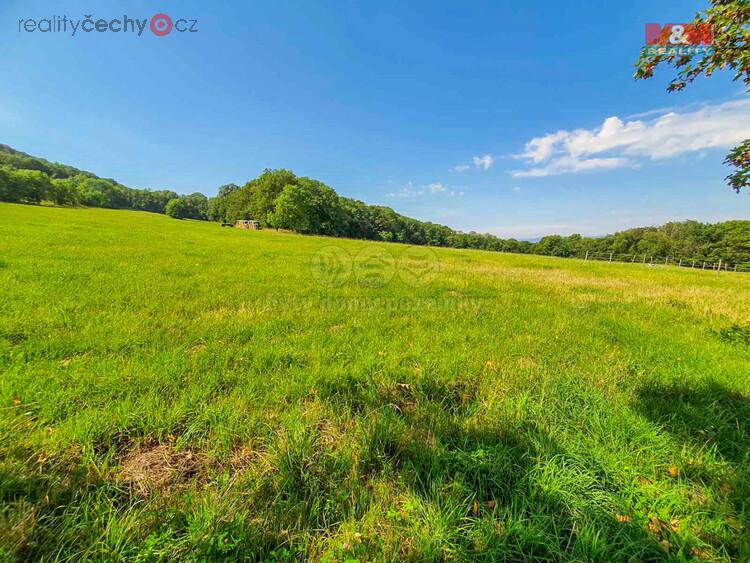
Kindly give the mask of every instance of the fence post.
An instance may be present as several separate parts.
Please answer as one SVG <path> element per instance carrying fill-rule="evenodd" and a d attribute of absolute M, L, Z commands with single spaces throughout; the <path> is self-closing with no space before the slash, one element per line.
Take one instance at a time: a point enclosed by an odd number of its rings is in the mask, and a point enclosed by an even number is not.
<path fill-rule="evenodd" d="M 586 252 L 585 261 L 587 261 L 589 256 L 589 251 L 587 250 Z"/>
<path fill-rule="evenodd" d="M 703 264 L 702 269 L 705 270 L 706 263 L 704 260 Z"/>
<path fill-rule="evenodd" d="M 612 262 L 612 258 L 613 254 L 612 251 L 609 256 L 609 262 Z"/>
<path fill-rule="evenodd" d="M 644 253 L 643 258 L 643 264 L 645 264 L 646 260 L 646 256 Z"/>
<path fill-rule="evenodd" d="M 679 262 L 678 266 L 681 267 L 682 265 L 682 259 L 680 259 Z"/>
<path fill-rule="evenodd" d="M 653 265 L 653 256 L 651 256 L 650 260 L 650 264 Z"/>
<path fill-rule="evenodd" d="M 694 268 L 695 266 L 695 260 L 693 260 L 692 263 L 691 268 Z"/>
<path fill-rule="evenodd" d="M 668 263 L 669 257 L 668 255 L 665 259 L 665 265 L 669 264 Z"/>
<path fill-rule="evenodd" d="M 721 257 L 718 264 L 717 272 L 717 276 L 719 274 L 721 270 L 722 261 Z"/>
<path fill-rule="evenodd" d="M 634 263 L 636 258 L 636 254 L 634 254 L 631 262 L 633 262 Z"/>

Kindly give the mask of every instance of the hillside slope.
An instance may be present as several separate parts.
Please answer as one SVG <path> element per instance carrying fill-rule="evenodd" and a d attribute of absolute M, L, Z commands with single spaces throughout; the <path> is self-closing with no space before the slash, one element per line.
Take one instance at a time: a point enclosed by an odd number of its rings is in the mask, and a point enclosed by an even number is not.
<path fill-rule="evenodd" d="M 503 239 L 489 233 L 461 232 L 446 226 L 405 216 L 388 207 L 372 205 L 341 195 L 319 180 L 298 176 L 288 169 L 267 170 L 243 185 L 227 184 L 219 187 L 216 196 L 210 198 L 199 192 L 183 195 L 168 190 L 132 189 L 112 179 L 105 179 L 67 165 L 53 163 L 0 144 L 0 201 L 35 204 L 49 202 L 62 206 L 77 206 L 135 210 L 162 213 L 181 219 L 200 219 L 229 223 L 248 219 L 259 220 L 261 224 L 302 233 L 379 241 L 390 241 L 429 246 L 487 250 L 516 253 L 626 261 L 651 261 L 714 268 L 723 267 L 750 273 L 750 220 L 733 220 L 710 224 L 690 220 L 669 222 L 659 226 L 637 227 L 599 237 L 549 235 L 532 242 L 513 239 Z"/>
<path fill-rule="evenodd" d="M 0 205 L 0 554 L 10 558 L 293 559 L 661 560 L 665 559 L 748 560 L 750 517 L 750 276 L 687 270 L 303 236 L 268 231 L 248 232 L 141 212 Z"/>

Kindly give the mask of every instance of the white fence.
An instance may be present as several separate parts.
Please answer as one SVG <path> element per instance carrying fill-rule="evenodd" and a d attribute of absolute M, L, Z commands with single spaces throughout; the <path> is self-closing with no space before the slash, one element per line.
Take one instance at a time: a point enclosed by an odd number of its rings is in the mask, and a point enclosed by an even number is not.
<path fill-rule="evenodd" d="M 733 272 L 750 272 L 750 267 L 727 263 L 721 259 L 715 262 L 709 260 L 694 258 L 684 258 L 671 256 L 661 257 L 644 254 L 630 254 L 600 253 L 586 252 L 585 256 L 580 257 L 586 261 L 591 260 L 614 262 L 626 262 L 644 264 L 651 266 L 671 266 L 707 270 Z"/>

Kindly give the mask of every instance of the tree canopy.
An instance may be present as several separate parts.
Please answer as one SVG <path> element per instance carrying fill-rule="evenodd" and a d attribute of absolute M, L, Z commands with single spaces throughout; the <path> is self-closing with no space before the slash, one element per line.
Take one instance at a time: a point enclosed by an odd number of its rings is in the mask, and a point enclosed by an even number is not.
<path fill-rule="evenodd" d="M 38 203 L 45 200 L 61 205 L 103 207 L 119 209 L 130 209 L 164 213 L 169 200 L 179 197 L 177 193 L 167 190 L 132 189 L 113 180 L 101 178 L 92 173 L 80 170 L 70 166 L 52 162 L 17 151 L 6 145 L 0 145 L 0 200 L 24 203 Z"/>
<path fill-rule="evenodd" d="M 750 221 L 732 221 L 711 225 L 695 221 L 673 222 L 657 227 L 640 227 L 601 237 L 585 237 L 579 234 L 567 236 L 553 235 L 544 237 L 536 243 L 500 238 L 490 234 L 457 232 L 448 227 L 404 217 L 388 207 L 368 205 L 360 201 L 338 196 L 334 190 L 318 180 L 296 176 L 288 170 L 266 170 L 260 177 L 247 183 L 241 188 L 222 189 L 217 197 L 211 199 L 208 207 L 217 213 L 212 220 L 232 222 L 237 219 L 257 219 L 266 227 L 287 229 L 306 234 L 314 234 L 425 245 L 537 254 L 565 257 L 582 257 L 589 253 L 658 257 L 679 257 L 716 262 L 720 259 L 725 263 L 750 268 Z"/>
<path fill-rule="evenodd" d="M 187 195 L 170 199 L 167 203 L 165 209 L 166 215 L 178 219 L 185 219 L 206 220 L 208 213 L 208 198 L 199 192 Z"/>

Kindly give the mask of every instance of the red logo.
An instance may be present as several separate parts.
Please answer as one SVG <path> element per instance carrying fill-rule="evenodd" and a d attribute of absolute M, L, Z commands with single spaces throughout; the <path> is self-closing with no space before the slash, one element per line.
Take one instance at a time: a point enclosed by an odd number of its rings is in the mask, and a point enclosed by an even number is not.
<path fill-rule="evenodd" d="M 150 21 L 150 28 L 153 34 L 157 36 L 163 36 L 167 35 L 172 31 L 173 25 L 172 19 L 167 14 L 159 13 L 153 16 Z"/>
<path fill-rule="evenodd" d="M 711 24 L 667 24 L 662 27 L 660 24 L 646 24 L 646 45 L 682 46 L 713 45 L 714 39 L 713 28 Z"/>

